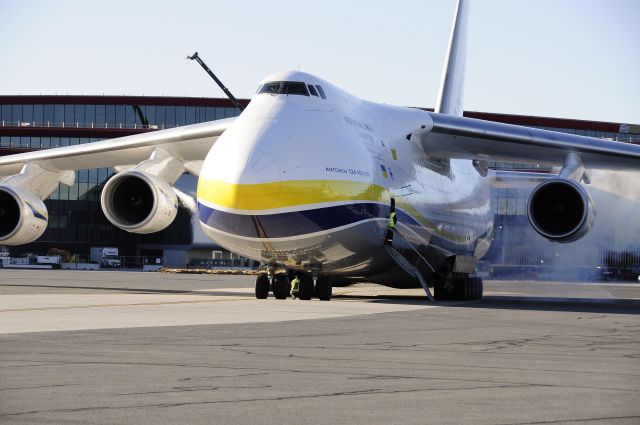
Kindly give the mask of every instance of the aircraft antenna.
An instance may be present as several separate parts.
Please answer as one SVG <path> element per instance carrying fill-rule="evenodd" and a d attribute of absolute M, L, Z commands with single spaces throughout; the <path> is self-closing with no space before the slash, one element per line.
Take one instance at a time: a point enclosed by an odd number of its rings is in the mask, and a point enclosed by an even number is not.
<path fill-rule="evenodd" d="M 205 71 L 211 77 L 227 96 L 235 106 L 242 112 L 244 108 L 228 89 L 216 76 L 199 56 L 197 51 L 192 55 L 187 57 L 187 59 L 196 60 Z"/>

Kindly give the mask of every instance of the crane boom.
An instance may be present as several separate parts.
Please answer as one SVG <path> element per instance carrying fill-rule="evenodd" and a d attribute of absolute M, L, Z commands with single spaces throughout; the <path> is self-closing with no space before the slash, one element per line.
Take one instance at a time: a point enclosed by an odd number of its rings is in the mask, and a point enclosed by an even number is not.
<path fill-rule="evenodd" d="M 223 91 L 232 102 L 241 112 L 244 108 L 228 89 L 216 76 L 211 70 L 198 55 L 198 52 L 196 52 L 192 55 L 187 57 L 187 59 L 196 60 L 200 65 L 207 73 L 217 84 Z"/>

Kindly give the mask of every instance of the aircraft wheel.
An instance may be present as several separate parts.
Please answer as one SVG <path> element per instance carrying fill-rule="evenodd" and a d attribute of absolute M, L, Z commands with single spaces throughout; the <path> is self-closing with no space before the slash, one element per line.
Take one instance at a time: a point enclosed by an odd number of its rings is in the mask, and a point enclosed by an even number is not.
<path fill-rule="evenodd" d="M 273 286 L 273 293 L 275 298 L 281 300 L 285 299 L 289 296 L 290 286 L 288 276 L 284 273 L 279 273 L 275 275 Z"/>
<path fill-rule="evenodd" d="M 462 301 L 467 301 L 482 299 L 483 286 L 482 279 L 477 277 L 464 276 L 454 278 L 452 282 L 453 286 L 452 299 Z"/>
<path fill-rule="evenodd" d="M 453 282 L 448 282 L 446 278 L 437 277 L 434 282 L 434 293 L 433 295 L 435 300 L 440 301 L 445 301 L 454 299 L 453 297 L 454 293 L 454 289 Z"/>
<path fill-rule="evenodd" d="M 327 277 L 319 277 L 316 282 L 316 294 L 319 299 L 325 301 L 331 300 L 332 292 L 332 285 L 330 279 Z"/>
<path fill-rule="evenodd" d="M 471 278 L 474 282 L 474 298 L 472 299 L 478 300 L 482 299 L 483 295 L 483 282 L 481 278 L 477 277 L 473 277 Z"/>
<path fill-rule="evenodd" d="M 313 279 L 308 275 L 302 275 L 300 277 L 299 292 L 298 296 L 300 300 L 311 300 L 313 293 Z"/>
<path fill-rule="evenodd" d="M 266 299 L 268 296 L 270 284 L 269 279 L 267 274 L 261 273 L 256 277 L 255 288 L 255 294 L 257 299 Z"/>

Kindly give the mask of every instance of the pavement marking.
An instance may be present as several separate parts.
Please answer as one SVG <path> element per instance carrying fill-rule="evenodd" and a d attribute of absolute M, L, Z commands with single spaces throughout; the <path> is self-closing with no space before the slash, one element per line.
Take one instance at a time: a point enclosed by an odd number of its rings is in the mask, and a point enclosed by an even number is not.
<path fill-rule="evenodd" d="M 151 302 L 144 303 L 112 304 L 100 304 L 78 305 L 62 306 L 40 307 L 0 310 L 0 313 L 26 311 L 55 310 L 77 309 L 92 308 L 125 307 L 134 306 L 170 305 L 173 304 L 207 303 L 234 301 L 247 301 L 247 298 L 230 298 L 226 299 L 203 300 L 181 301 Z"/>
<path fill-rule="evenodd" d="M 268 322 L 346 317 L 360 315 L 404 311 L 410 311 L 437 307 L 429 303 L 418 304 L 404 300 L 380 302 L 374 297 L 339 299 L 328 302 L 316 300 L 302 301 L 266 299 L 258 300 L 252 297 L 240 296 L 245 290 L 220 288 L 239 295 L 217 295 L 210 293 L 206 295 L 109 293 L 105 294 L 10 294 L 2 296 L 3 308 L 0 312 L 0 334 L 13 334 L 17 333 L 146 327 L 201 325 Z M 335 295 L 356 293 L 359 291 L 338 291 Z"/>

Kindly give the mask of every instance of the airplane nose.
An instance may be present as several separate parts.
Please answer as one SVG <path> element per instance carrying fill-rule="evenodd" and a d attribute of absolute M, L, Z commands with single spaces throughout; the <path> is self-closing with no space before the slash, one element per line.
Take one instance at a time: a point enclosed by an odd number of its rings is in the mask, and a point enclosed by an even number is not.
<path fill-rule="evenodd" d="M 251 153 L 244 169 L 241 174 L 240 179 L 242 181 L 248 182 L 271 181 L 279 181 L 283 171 L 271 155 L 266 151 L 257 147 Z"/>
<path fill-rule="evenodd" d="M 204 161 L 198 184 L 198 199 L 213 206 L 221 207 L 227 210 L 240 210 L 245 211 L 262 210 L 271 208 L 274 200 L 280 192 L 283 170 L 272 151 L 273 144 L 266 124 L 254 123 L 248 130 L 244 127 L 230 129 L 222 135 L 214 145 Z"/>

